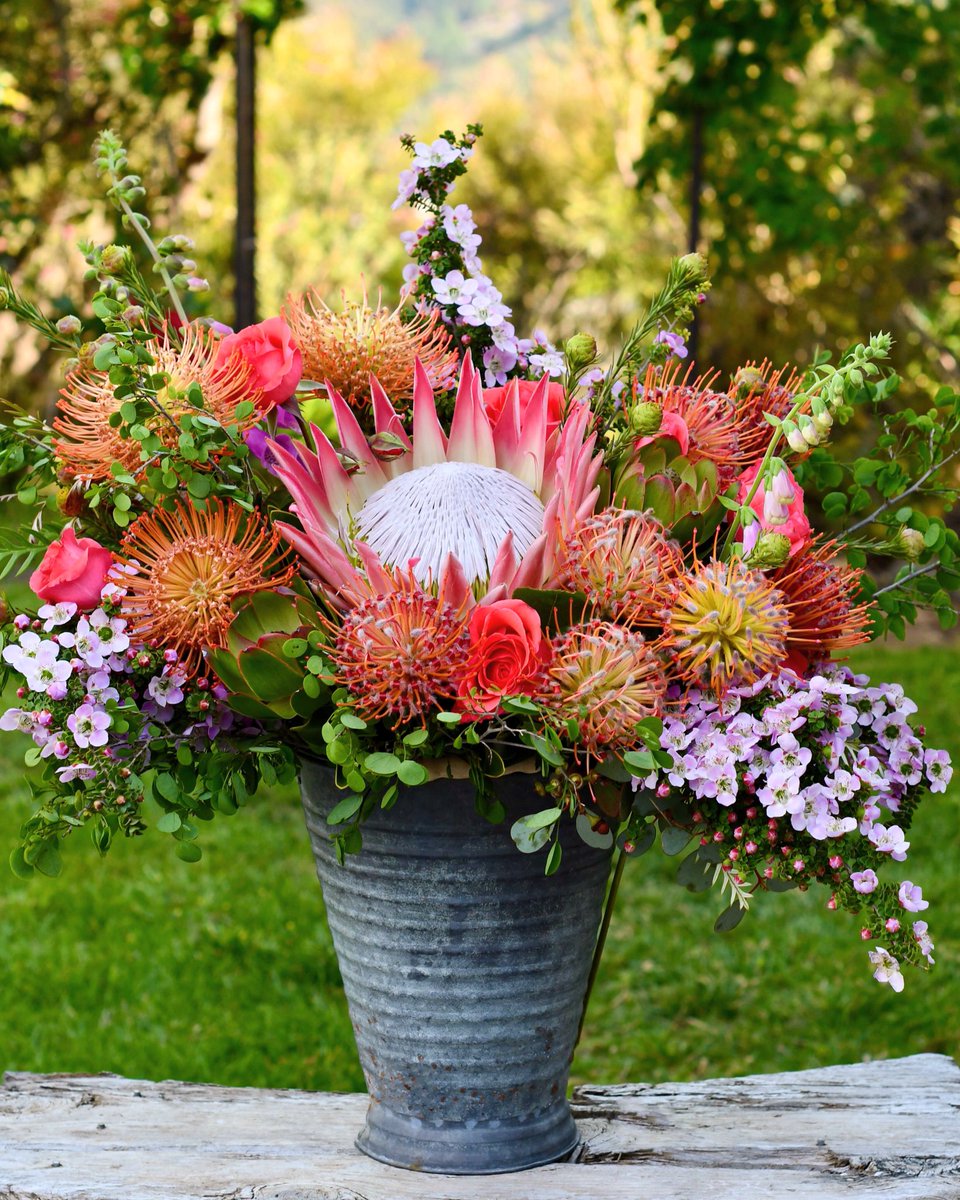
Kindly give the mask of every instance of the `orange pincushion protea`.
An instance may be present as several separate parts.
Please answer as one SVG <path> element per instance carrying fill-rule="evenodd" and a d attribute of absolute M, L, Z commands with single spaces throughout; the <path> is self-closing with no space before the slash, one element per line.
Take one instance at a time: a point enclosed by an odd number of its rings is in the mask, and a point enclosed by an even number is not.
<path fill-rule="evenodd" d="M 750 466 L 764 456 L 775 429 L 765 420 L 764 413 L 783 418 L 787 416 L 794 404 L 802 382 L 802 375 L 788 365 L 775 371 L 769 360 L 764 359 L 759 366 L 752 362 L 746 363 L 731 380 L 728 391 L 736 413 L 736 429 L 740 458 L 743 465 Z"/>
<path fill-rule="evenodd" d="M 645 718 L 661 714 L 667 685 L 662 665 L 654 649 L 640 633 L 609 622 L 596 620 L 571 627 L 554 645 L 554 657 L 549 670 L 550 682 L 558 691 L 547 701 L 565 724 L 571 717 L 579 726 L 579 740 L 575 745 L 590 754 L 601 754 L 604 749 L 630 749 L 637 744 L 636 724 Z"/>
<path fill-rule="evenodd" d="M 122 543 L 126 556 L 122 563 L 131 573 L 124 575 L 122 610 L 132 634 L 145 643 L 155 642 L 178 652 L 180 667 L 192 676 L 202 671 L 205 649 L 225 647 L 227 630 L 234 618 L 233 601 L 242 596 L 287 584 L 296 567 L 295 559 L 283 564 L 276 561 L 281 536 L 231 502 L 212 500 L 204 513 L 182 502 L 172 511 L 158 509 L 139 518 L 129 529 Z"/>
<path fill-rule="evenodd" d="M 721 488 L 731 481 L 742 461 L 736 431 L 736 419 L 732 402 L 726 393 L 713 390 L 716 372 L 690 380 L 692 366 L 683 371 L 682 364 L 664 370 L 652 364 L 648 368 L 641 388 L 634 387 L 634 403 L 653 403 L 662 409 L 663 417 L 660 434 L 673 437 L 680 446 L 683 457 L 692 464 L 703 461 L 714 463 Z"/>
<path fill-rule="evenodd" d="M 235 423 L 235 408 L 246 399 L 256 404 L 262 392 L 250 383 L 250 366 L 239 356 L 234 356 L 225 364 L 216 363 L 218 336 L 211 330 L 193 323 L 179 331 L 179 342 L 167 328 L 146 346 L 154 361 L 151 372 L 166 374 L 168 382 L 157 396 L 158 411 L 146 424 L 167 447 L 174 448 L 180 435 L 178 417 L 195 409 L 186 399 L 186 392 L 193 383 L 201 387 L 205 409 L 224 425 Z M 52 426 L 61 436 L 55 444 L 56 455 L 66 476 L 103 481 L 112 478 L 111 465 L 117 461 L 131 474 L 142 465 L 140 443 L 132 438 L 124 438 L 110 424 L 110 417 L 119 410 L 122 401 L 116 397 L 107 372 L 83 368 L 69 375 L 58 404 L 59 412 Z M 250 428 L 262 418 L 256 410 L 238 423 L 241 429 Z"/>
<path fill-rule="evenodd" d="M 585 595 L 591 607 L 599 614 L 628 625 L 656 623 L 663 606 L 668 582 L 685 570 L 682 555 L 676 543 L 669 539 L 662 525 L 649 515 L 632 510 L 609 508 L 578 524 L 567 536 L 561 536 L 561 585 Z"/>
<path fill-rule="evenodd" d="M 409 573 L 391 572 L 392 589 L 380 594 L 372 593 L 350 610 L 340 623 L 331 623 L 332 646 L 330 656 L 337 669 L 337 678 L 354 694 L 356 711 L 368 721 L 392 717 L 394 729 L 405 722 L 416 721 L 425 724 L 426 715 L 454 700 L 470 649 L 465 607 L 455 608 L 442 597 L 429 593 Z"/>
<path fill-rule="evenodd" d="M 850 649 L 870 640 L 871 605 L 857 602 L 862 572 L 837 560 L 837 542 L 814 539 L 783 565 L 770 573 L 769 578 L 781 594 L 789 616 L 789 627 L 786 638 L 787 650 L 799 655 L 805 662 L 826 660 L 834 652 Z"/>
<path fill-rule="evenodd" d="M 454 384 L 460 357 L 451 344 L 450 336 L 439 322 L 439 308 L 402 320 L 399 309 L 371 308 L 367 303 L 345 302 L 342 311 L 331 310 L 316 292 L 288 297 L 283 314 L 302 353 L 306 378 L 331 384 L 355 410 L 371 405 L 371 374 L 396 404 L 412 400 L 415 363 L 419 360 L 432 387 L 443 392 Z"/>

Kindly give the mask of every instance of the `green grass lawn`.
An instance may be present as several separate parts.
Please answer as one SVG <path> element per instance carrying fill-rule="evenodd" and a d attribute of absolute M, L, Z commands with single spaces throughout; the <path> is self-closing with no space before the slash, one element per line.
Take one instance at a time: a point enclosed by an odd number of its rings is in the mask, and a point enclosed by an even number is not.
<path fill-rule="evenodd" d="M 359 1091 L 363 1085 L 297 796 L 288 790 L 259 798 L 234 818 L 219 818 L 203 831 L 204 859 L 189 866 L 174 857 L 171 839 L 156 835 L 117 844 L 102 861 L 82 833 L 69 848 L 61 877 L 21 882 L 0 865 L 0 1069 L 95 1072 L 249 1085 Z M 574 1065 L 575 1081 L 661 1080 L 779 1070 L 929 1051 L 956 1054 L 960 1035 L 960 906 L 952 889 L 960 873 L 960 790 L 927 799 L 913 827 L 908 876 L 924 886 L 938 963 L 932 974 L 910 973 L 902 996 L 873 982 L 854 919 L 825 909 L 826 889 L 761 897 L 749 917 L 730 935 L 712 933 L 719 896 L 690 896 L 671 881 L 676 863 L 651 854 L 629 865 L 584 1043 Z M 874 647 L 857 655 L 857 665 L 878 678 L 899 678 L 918 704 L 931 741 L 960 756 L 955 710 L 960 690 L 960 660 L 952 645 L 903 650 Z M 0 845 L 13 846 L 17 823 L 28 810 L 28 793 L 12 740 L 0 743 Z"/>

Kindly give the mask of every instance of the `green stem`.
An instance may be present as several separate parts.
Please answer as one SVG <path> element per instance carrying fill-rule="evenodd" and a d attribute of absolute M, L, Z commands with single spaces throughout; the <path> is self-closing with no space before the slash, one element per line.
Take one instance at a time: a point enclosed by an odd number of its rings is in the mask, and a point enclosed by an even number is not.
<path fill-rule="evenodd" d="M 125 199 L 118 192 L 117 199 L 121 209 L 147 249 L 158 268 L 172 302 L 174 308 L 178 316 L 185 326 L 189 323 L 187 315 L 168 271 L 155 245 L 144 227 Z M 114 177 L 114 186 L 118 183 Z"/>
<path fill-rule="evenodd" d="M 587 983 L 575 1045 L 579 1045 L 584 1029 L 589 1002 L 597 978 L 619 888 L 627 857 L 624 851 L 620 849 L 608 890 Z"/>

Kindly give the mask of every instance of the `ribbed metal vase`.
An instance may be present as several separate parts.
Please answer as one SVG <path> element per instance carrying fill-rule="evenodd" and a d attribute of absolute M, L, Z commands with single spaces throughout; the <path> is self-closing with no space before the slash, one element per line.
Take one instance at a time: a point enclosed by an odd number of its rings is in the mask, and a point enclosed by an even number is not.
<path fill-rule="evenodd" d="M 339 799 L 330 769 L 305 762 L 300 779 L 306 818 L 370 1100 L 366 1123 L 356 1143 L 369 1156 L 398 1167 L 451 1174 L 489 1174 L 520 1170 L 558 1160 L 574 1150 L 579 1137 L 566 1100 L 566 1087 L 609 867 L 610 853 L 585 846 L 570 823 L 563 829 L 563 860 L 556 875 L 543 877 L 543 854 L 521 855 L 508 835 L 511 822 L 544 806 L 528 774 L 499 780 L 498 796 L 509 813 L 505 823 L 493 826 L 476 815 L 470 781 L 442 780 L 402 792 L 393 809 L 374 812 L 363 827 L 363 851 L 337 864 L 325 818 Z"/>

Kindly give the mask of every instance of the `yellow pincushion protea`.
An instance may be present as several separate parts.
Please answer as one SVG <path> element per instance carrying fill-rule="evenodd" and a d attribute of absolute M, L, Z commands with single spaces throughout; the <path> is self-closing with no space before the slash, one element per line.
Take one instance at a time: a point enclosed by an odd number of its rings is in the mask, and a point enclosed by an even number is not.
<path fill-rule="evenodd" d="M 736 557 L 726 562 L 715 560 L 700 563 L 674 582 L 664 621 L 665 632 L 679 675 L 695 686 L 707 687 L 721 696 L 733 684 L 748 684 L 777 669 L 785 657 L 789 618 L 781 593 L 758 571 L 750 570 Z"/>

